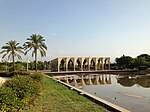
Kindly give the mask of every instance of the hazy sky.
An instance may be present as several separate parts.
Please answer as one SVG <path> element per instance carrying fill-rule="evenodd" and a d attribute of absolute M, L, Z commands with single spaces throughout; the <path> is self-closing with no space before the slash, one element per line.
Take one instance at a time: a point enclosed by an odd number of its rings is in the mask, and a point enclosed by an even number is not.
<path fill-rule="evenodd" d="M 112 61 L 116 57 L 122 56 L 123 54 L 128 55 L 135 57 L 140 54 L 145 53 L 150 54 L 150 0 L 0 0 L 0 47 L 10 40 L 17 40 L 22 45 L 31 34 L 40 34 L 46 39 L 46 43 L 48 47 L 47 57 L 41 60 L 49 60 L 56 57 L 85 56 L 110 56 Z"/>

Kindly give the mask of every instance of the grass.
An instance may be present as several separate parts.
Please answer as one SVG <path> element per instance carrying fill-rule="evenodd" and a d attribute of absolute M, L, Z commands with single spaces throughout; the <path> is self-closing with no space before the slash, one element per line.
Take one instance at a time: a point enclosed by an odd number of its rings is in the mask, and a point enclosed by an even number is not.
<path fill-rule="evenodd" d="M 34 102 L 34 104 L 29 107 L 26 107 L 26 109 L 22 111 L 24 112 L 107 112 L 107 110 L 91 101 L 88 99 L 80 95 L 76 92 L 68 89 L 68 88 L 53 80 L 47 77 L 45 77 L 44 86 L 44 92 L 40 93 L 40 94 L 36 99 Z"/>

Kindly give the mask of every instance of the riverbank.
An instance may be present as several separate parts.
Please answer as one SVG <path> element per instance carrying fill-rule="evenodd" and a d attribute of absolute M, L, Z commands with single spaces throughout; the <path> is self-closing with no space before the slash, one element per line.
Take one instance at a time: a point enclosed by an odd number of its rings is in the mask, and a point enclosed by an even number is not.
<path fill-rule="evenodd" d="M 44 85 L 44 91 L 38 96 L 37 97 L 34 102 L 30 107 L 26 107 L 26 110 L 22 111 L 25 112 L 106 112 L 108 111 L 104 108 L 98 105 L 86 98 L 80 95 L 76 92 L 68 89 L 68 88 L 53 80 L 47 77 L 45 77 Z"/>

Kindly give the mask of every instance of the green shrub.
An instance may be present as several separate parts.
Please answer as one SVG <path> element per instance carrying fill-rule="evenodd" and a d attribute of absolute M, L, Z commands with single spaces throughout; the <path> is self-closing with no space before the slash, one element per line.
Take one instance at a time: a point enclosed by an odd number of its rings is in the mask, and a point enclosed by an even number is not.
<path fill-rule="evenodd" d="M 36 81 L 42 84 L 44 80 L 44 74 L 39 72 L 33 72 L 35 73 L 30 73 L 29 76 Z"/>
<path fill-rule="evenodd" d="M 3 84 L 0 89 L 0 111 L 5 112 L 12 112 L 14 109 L 14 111 L 23 109 L 25 107 L 35 94 L 38 94 L 39 90 L 37 84 L 37 82 L 30 77 L 28 76 L 21 76 L 17 75 L 15 76 L 10 80 Z"/>
<path fill-rule="evenodd" d="M 7 87 L 7 88 L 3 86 L 1 86 L 0 89 L 0 112 L 14 112 L 20 108 L 21 107 L 18 105 L 22 105 L 22 103 L 18 99 L 12 88 Z"/>
<path fill-rule="evenodd" d="M 30 74 L 30 72 L 24 71 L 12 71 L 14 72 L 10 72 L 9 75 L 12 76 L 19 75 L 26 76 Z"/>
<path fill-rule="evenodd" d="M 22 64 L 24 63 L 15 63 L 15 70 L 18 71 L 25 71 L 26 69 L 26 67 Z M 14 71 L 14 68 L 12 64 L 9 68 L 10 73 L 11 72 Z"/>
<path fill-rule="evenodd" d="M 0 70 L 2 71 L 6 71 L 9 67 L 6 65 L 0 65 Z"/>
<path fill-rule="evenodd" d="M 15 71 L 11 72 L 0 72 L 0 77 L 12 77 L 16 75 L 19 75 L 26 76 L 30 74 L 30 72 L 22 71 Z"/>
<path fill-rule="evenodd" d="M 15 70 L 20 71 L 22 71 L 26 70 L 25 66 L 23 64 L 19 63 L 18 62 L 15 66 Z"/>
<path fill-rule="evenodd" d="M 16 91 L 18 93 L 16 93 L 18 97 L 19 98 L 23 99 L 25 97 L 30 97 L 34 95 L 32 94 L 38 93 L 38 89 L 36 85 L 36 81 L 35 81 L 31 78 L 27 76 L 21 76 L 17 75 L 15 76 L 10 80 L 5 83 L 4 84 L 3 86 L 12 88 L 12 89 Z"/>

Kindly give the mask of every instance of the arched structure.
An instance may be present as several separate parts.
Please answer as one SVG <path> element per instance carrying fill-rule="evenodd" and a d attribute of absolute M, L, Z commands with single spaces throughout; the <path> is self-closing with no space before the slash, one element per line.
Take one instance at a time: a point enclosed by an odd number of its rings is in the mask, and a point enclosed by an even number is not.
<path fill-rule="evenodd" d="M 108 57 L 104 58 L 106 57 L 63 57 L 65 58 L 60 57 L 62 58 L 57 58 L 51 61 L 51 65 L 52 71 L 59 71 L 57 72 L 62 71 L 84 71 L 99 70 L 109 70 L 110 68 L 110 58 Z"/>

